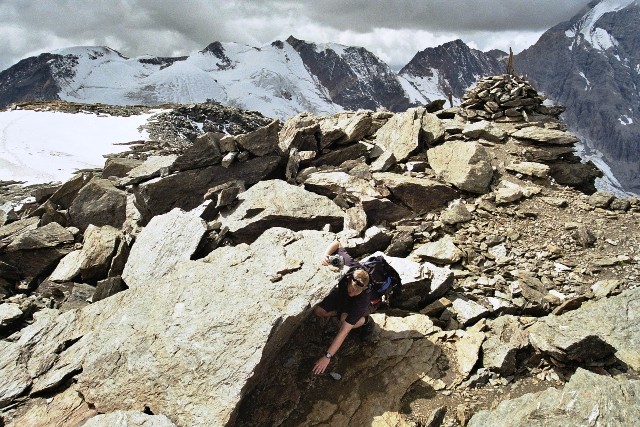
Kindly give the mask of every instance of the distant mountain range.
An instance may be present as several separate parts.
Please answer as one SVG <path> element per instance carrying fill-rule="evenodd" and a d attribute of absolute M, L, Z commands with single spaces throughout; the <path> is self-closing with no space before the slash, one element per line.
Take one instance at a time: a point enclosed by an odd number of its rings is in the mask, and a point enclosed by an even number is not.
<path fill-rule="evenodd" d="M 317 44 L 291 37 L 259 47 L 215 42 L 200 51 L 184 57 L 150 57 L 127 58 L 109 47 L 79 47 L 64 49 L 25 59 L 0 73 L 0 107 L 19 101 L 59 99 L 87 103 L 160 105 L 166 103 L 189 104 L 210 100 L 284 119 L 303 111 L 319 114 L 363 108 L 403 111 L 410 107 L 450 97 L 456 105 L 466 90 L 482 76 L 504 73 L 506 53 L 502 51 L 480 52 L 457 40 L 419 52 L 397 73 L 368 50 L 333 43 Z M 573 18 L 547 31 L 536 44 L 515 57 L 516 71 L 525 75 L 552 100 L 568 107 L 563 117 L 573 131 L 586 141 L 586 150 L 597 150 L 626 190 L 640 193 L 640 93 L 638 89 L 640 74 L 640 9 L 639 0 L 595 0 Z"/>
<path fill-rule="evenodd" d="M 471 49 L 460 40 L 421 52 L 399 73 L 393 72 L 388 65 L 364 48 L 345 46 L 333 43 L 316 44 L 290 37 L 285 41 L 278 41 L 259 47 L 216 42 L 189 56 L 172 58 L 147 56 L 129 59 L 109 47 L 76 47 L 59 50 L 26 59 L 0 73 L 0 107 L 26 100 L 44 100 L 59 99 L 76 102 L 90 103 L 159 105 L 166 103 L 188 104 L 214 100 L 223 104 L 259 111 L 267 116 L 286 118 L 301 112 L 328 113 L 346 109 L 384 109 L 399 111 L 445 97 L 451 92 L 456 101 L 483 74 L 501 72 L 500 62 L 495 56 Z M 432 59 L 441 57 L 439 63 L 428 64 Z M 458 79 L 458 73 L 462 68 L 464 80 Z"/>

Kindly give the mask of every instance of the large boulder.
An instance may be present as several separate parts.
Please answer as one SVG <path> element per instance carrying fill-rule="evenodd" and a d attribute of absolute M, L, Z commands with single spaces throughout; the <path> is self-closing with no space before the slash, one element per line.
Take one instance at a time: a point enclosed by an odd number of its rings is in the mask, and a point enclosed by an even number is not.
<path fill-rule="evenodd" d="M 41 227 L 31 230 L 25 231 L 17 235 L 5 250 L 9 252 L 16 251 L 24 251 L 61 246 L 66 244 L 73 243 L 75 237 L 69 231 L 57 223 L 53 222 Z"/>
<path fill-rule="evenodd" d="M 528 336 L 514 316 L 502 316 L 488 323 L 491 332 L 482 346 L 482 363 L 483 367 L 495 370 L 504 375 L 510 375 L 515 373 L 516 369 L 516 357 L 517 353 L 527 347 L 529 344 Z"/>
<path fill-rule="evenodd" d="M 549 426 L 629 426 L 636 425 L 640 417 L 640 406 L 636 403 L 640 392 L 640 381 L 627 379 L 619 376 L 613 378 L 596 374 L 579 368 L 566 385 L 560 389 L 550 388 L 542 392 L 526 394 L 518 398 L 501 402 L 495 409 L 480 411 L 472 417 L 468 425 L 470 427 L 502 426 L 509 427 L 527 427 L 532 425 Z"/>
<path fill-rule="evenodd" d="M 90 182 L 93 177 L 92 173 L 82 173 L 76 175 L 62 185 L 49 199 L 50 202 L 60 206 L 64 209 L 68 209 L 80 190 L 89 182 Z"/>
<path fill-rule="evenodd" d="M 367 216 L 368 222 L 369 225 L 391 223 L 406 218 L 411 217 L 415 214 L 411 210 L 401 205 L 394 203 L 387 198 L 381 198 L 366 196 L 361 198 L 362 206 Z"/>
<path fill-rule="evenodd" d="M 140 233 L 131 250 L 122 275 L 123 279 L 129 287 L 134 287 L 144 283 L 160 279 L 178 263 L 190 259 L 207 229 L 205 222 L 196 215 L 175 209 L 168 213 L 154 217 Z"/>
<path fill-rule="evenodd" d="M 71 252 L 63 258 L 49 278 L 52 282 L 61 282 L 70 281 L 80 275 L 83 280 L 89 280 L 94 281 L 106 278 L 111 262 L 112 258 L 118 247 L 122 236 L 120 231 L 110 226 L 98 227 L 90 225 L 85 232 L 82 249 Z"/>
<path fill-rule="evenodd" d="M 179 158 L 175 155 L 170 155 L 166 156 L 150 156 L 143 162 L 126 173 L 125 176 L 118 180 L 118 184 L 122 186 L 127 185 L 131 185 L 140 183 L 162 175 L 168 173 L 169 169 Z M 182 157 L 186 156 L 196 149 L 192 145 Z M 203 154 L 198 151 L 199 156 Z"/>
<path fill-rule="evenodd" d="M 274 171 L 279 166 L 280 156 L 265 156 L 234 164 L 228 168 L 219 165 L 176 173 L 168 176 L 151 180 L 141 184 L 133 189 L 137 207 L 141 214 L 144 223 L 148 222 L 153 216 L 166 213 L 176 207 L 185 210 L 190 210 L 200 205 L 208 190 L 223 183 L 240 180 L 249 186 L 263 179 Z M 179 191 L 179 189 L 188 189 L 188 191 Z"/>
<path fill-rule="evenodd" d="M 263 156 L 275 153 L 278 148 L 279 139 L 278 134 L 280 124 L 279 120 L 276 119 L 269 124 L 254 131 L 236 136 L 235 140 L 238 146 L 255 156 Z"/>
<path fill-rule="evenodd" d="M 541 319 L 528 329 L 531 343 L 537 349 L 562 361 L 587 362 L 599 360 L 615 353 L 616 357 L 635 370 L 640 370 L 640 331 L 637 327 L 640 321 L 640 288 L 626 291 L 616 296 L 584 304 L 579 309 L 565 313 L 559 316 L 551 315 Z"/>
<path fill-rule="evenodd" d="M 373 197 L 382 197 L 379 191 L 374 188 L 369 181 L 349 174 L 341 171 L 319 171 L 310 173 L 305 177 L 304 182 L 305 188 L 313 192 L 332 198 L 340 194 L 349 193 L 358 197 L 363 195 Z"/>
<path fill-rule="evenodd" d="M 437 299 L 446 294 L 451 288 L 453 284 L 453 273 L 450 269 L 440 267 L 428 262 L 416 262 L 406 258 L 401 258 L 389 256 L 384 257 L 392 267 L 399 273 L 402 283 L 402 292 L 396 303 L 402 308 L 414 310 L 421 308 L 428 303 Z"/>
<path fill-rule="evenodd" d="M 130 171 L 143 163 L 143 161 L 138 159 L 128 158 L 113 157 L 106 160 L 101 176 L 106 179 L 110 177 L 121 178 L 127 175 Z"/>
<path fill-rule="evenodd" d="M 220 220 L 223 227 L 227 227 L 230 233 L 237 242 L 249 242 L 254 240 L 266 230 L 272 227 L 285 227 L 293 230 L 312 229 L 323 229 L 328 223 L 333 231 L 341 231 L 344 220 L 344 213 L 335 203 L 326 197 L 315 194 L 281 180 L 269 180 L 260 182 L 238 196 L 239 202 L 236 208 L 228 212 L 221 213 Z"/>
<path fill-rule="evenodd" d="M 317 118 L 307 113 L 301 113 L 288 119 L 284 124 L 282 128 L 279 132 L 279 141 L 278 145 L 281 152 L 287 155 L 290 150 L 294 148 L 299 151 L 318 151 L 319 146 L 320 126 Z"/>
<path fill-rule="evenodd" d="M 374 143 L 388 151 L 392 152 L 397 162 L 401 162 L 405 160 L 420 147 L 420 132 L 422 128 L 422 118 L 426 110 L 423 108 L 412 108 L 403 113 L 396 114 L 389 120 L 376 132 L 375 136 Z"/>
<path fill-rule="evenodd" d="M 529 142 L 544 144 L 559 145 L 572 145 L 579 142 L 579 138 L 564 131 L 555 129 L 546 128 L 535 126 L 528 126 L 511 133 L 512 137 Z"/>
<path fill-rule="evenodd" d="M 445 181 L 452 184 L 461 190 L 479 194 L 487 193 L 493 176 L 493 169 L 491 163 L 491 159 L 486 149 L 477 142 L 449 141 L 441 145 L 428 150 L 427 154 L 430 165 Z"/>
<path fill-rule="evenodd" d="M 320 144 L 320 148 L 325 148 L 334 143 L 345 144 L 363 139 L 365 137 L 370 135 L 373 123 L 372 112 L 365 110 L 355 112 L 351 111 L 339 112 L 330 117 L 326 118 L 320 122 L 321 139 Z"/>
<path fill-rule="evenodd" d="M 218 248 L 204 260 L 181 262 L 163 276 L 144 276 L 130 289 L 76 311 L 69 311 L 59 316 L 50 310 L 22 332 L 16 343 L 6 343 L 2 359 L 14 385 L 0 399 L 6 403 L 33 383 L 32 390 L 52 390 L 72 377 L 77 383 L 77 391 L 90 406 L 101 413 L 146 408 L 152 413 L 165 415 L 177 425 L 228 425 L 242 396 L 251 388 L 250 378 L 257 378 L 303 319 L 308 308 L 321 300 L 335 284 L 338 274 L 317 264 L 318 255 L 335 237 L 326 233 L 311 231 L 297 233 L 273 227 L 251 245 Z M 416 354 L 423 354 L 425 349 L 415 346 Z M 174 243 L 169 237 L 163 244 L 170 246 Z M 51 425 L 52 419 L 46 421 L 38 425 Z M 72 419 L 76 408 L 67 414 Z"/>
<path fill-rule="evenodd" d="M 447 185 L 434 180 L 423 178 L 419 178 L 392 173 L 374 173 L 373 177 L 376 181 L 390 190 L 394 198 L 399 200 L 403 204 L 418 213 L 442 208 L 458 196 L 458 192 L 454 189 Z"/>
<path fill-rule="evenodd" d="M 126 219 L 126 208 L 127 194 L 123 191 L 117 189 L 111 181 L 103 179 L 94 178 L 79 191 L 68 210 L 69 224 L 84 230 L 91 224 L 98 226 L 110 225 L 116 228 L 120 228 Z"/>

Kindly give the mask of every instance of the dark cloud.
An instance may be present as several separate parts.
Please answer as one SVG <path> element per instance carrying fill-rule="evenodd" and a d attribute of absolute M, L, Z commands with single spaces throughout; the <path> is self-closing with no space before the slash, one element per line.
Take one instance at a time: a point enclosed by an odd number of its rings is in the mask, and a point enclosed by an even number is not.
<path fill-rule="evenodd" d="M 589 0 L 325 0 L 214 0 L 58 0 L 54 2 L 35 0 L 0 0 L 0 70 L 7 68 L 22 58 L 64 47 L 83 45 L 107 45 L 130 57 L 142 55 L 169 56 L 186 55 L 217 40 L 259 45 L 292 35 L 302 39 L 318 42 L 333 42 L 366 47 L 396 67 L 408 62 L 417 51 L 460 37 L 473 47 L 484 49 L 512 46 L 517 50 L 528 46 L 546 29 L 571 17 L 587 4 Z"/>
<path fill-rule="evenodd" d="M 590 0 L 426 0 L 403 0 L 383 1 L 353 0 L 349 1 L 333 0 L 302 0 L 298 3 L 304 4 L 304 10 L 309 16 L 344 30 L 366 31 L 373 27 L 421 29 L 428 29 L 432 31 L 495 31 L 518 30 L 544 30 L 575 15 Z"/>

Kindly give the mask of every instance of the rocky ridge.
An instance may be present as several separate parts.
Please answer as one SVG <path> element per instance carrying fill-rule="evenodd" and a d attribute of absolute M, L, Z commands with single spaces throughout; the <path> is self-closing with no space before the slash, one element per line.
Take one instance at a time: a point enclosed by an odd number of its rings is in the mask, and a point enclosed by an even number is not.
<path fill-rule="evenodd" d="M 434 112 L 418 107 L 401 113 L 362 110 L 325 116 L 301 114 L 281 124 L 277 120 L 236 134 L 221 134 L 215 126 L 171 150 L 152 144 L 139 159 L 132 152 L 108 159 L 102 171 L 84 172 L 58 187 L 35 191 L 33 201 L 0 218 L 0 377 L 0 414 L 4 425 L 113 425 L 115 419 L 135 425 L 492 425 L 506 409 L 516 426 L 542 415 L 533 402 L 542 399 L 549 422 L 575 426 L 592 415 L 593 406 L 575 405 L 563 416 L 555 397 L 561 389 L 580 395 L 599 390 L 597 404 L 604 421 L 615 401 L 615 417 L 631 424 L 638 417 L 628 396 L 638 392 L 637 316 L 640 299 L 640 202 L 594 191 L 595 167 L 570 160 L 576 139 L 549 110 L 525 110 L 528 105 L 540 106 L 534 89 L 521 91 L 519 120 L 480 119 L 473 105 Z M 326 348 L 337 326 L 309 317 L 310 308 L 332 288 L 339 273 L 318 264 L 323 250 L 337 236 L 357 258 L 382 250 L 404 279 L 404 292 L 396 305 L 372 314 L 377 326 L 369 337 L 350 336 L 330 367 L 333 376 L 312 376 L 312 363 Z M 513 81 L 508 75 L 491 78 L 502 90 Z M 487 79 L 467 95 L 468 100 L 482 92 Z"/>

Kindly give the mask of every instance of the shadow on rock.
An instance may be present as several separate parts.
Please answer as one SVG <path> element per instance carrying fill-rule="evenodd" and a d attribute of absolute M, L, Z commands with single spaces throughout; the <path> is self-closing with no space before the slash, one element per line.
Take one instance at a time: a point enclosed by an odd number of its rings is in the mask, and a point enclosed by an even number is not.
<path fill-rule="evenodd" d="M 444 375 L 450 362 L 442 349 L 426 337 L 438 330 L 425 315 L 412 315 L 401 317 L 393 317 L 379 313 L 372 315 L 376 323 L 374 330 L 365 336 L 357 330 L 353 330 L 323 375 L 313 375 L 311 371 L 315 362 L 324 352 L 337 332 L 338 324 L 332 318 L 328 321 L 310 316 L 295 333 L 253 389 L 240 404 L 235 421 L 229 424 L 237 426 L 304 426 L 321 424 L 332 425 L 371 425 L 378 421 L 385 422 L 395 420 L 407 405 L 405 396 L 409 391 L 414 394 L 419 391 L 422 398 L 428 398 L 434 391 L 433 385 Z"/>

